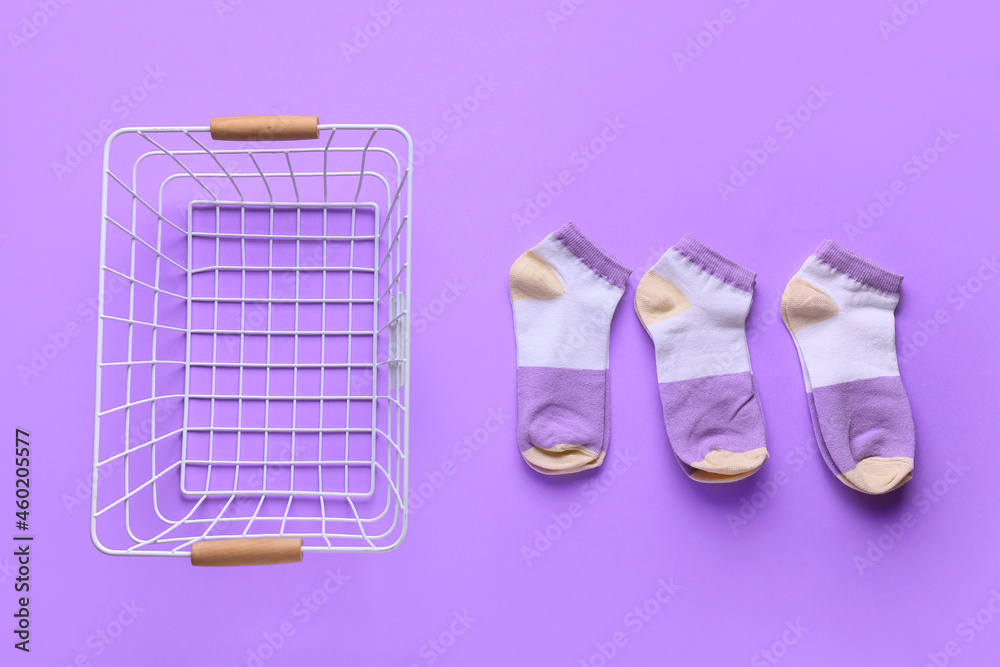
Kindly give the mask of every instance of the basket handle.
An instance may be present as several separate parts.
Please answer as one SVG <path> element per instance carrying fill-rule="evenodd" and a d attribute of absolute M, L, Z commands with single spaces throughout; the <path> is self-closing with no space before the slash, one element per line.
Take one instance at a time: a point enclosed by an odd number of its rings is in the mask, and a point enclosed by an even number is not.
<path fill-rule="evenodd" d="M 239 566 L 276 564 L 302 562 L 302 538 L 248 538 L 244 539 L 202 541 L 192 544 L 191 561 L 193 566 Z"/>
<path fill-rule="evenodd" d="M 242 116 L 232 117 L 212 118 L 210 126 L 212 139 L 231 141 L 269 141 L 315 139 L 319 137 L 318 118 L 314 116 Z"/>

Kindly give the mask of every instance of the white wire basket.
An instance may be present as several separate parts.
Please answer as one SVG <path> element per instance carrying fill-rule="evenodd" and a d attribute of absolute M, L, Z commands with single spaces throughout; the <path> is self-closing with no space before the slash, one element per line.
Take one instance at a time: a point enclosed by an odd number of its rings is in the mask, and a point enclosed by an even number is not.
<path fill-rule="evenodd" d="M 216 118 L 210 127 L 123 128 L 108 137 L 104 158 L 91 536 L 104 554 L 189 557 L 195 565 L 233 565 L 299 561 L 303 552 L 386 551 L 398 545 L 406 533 L 409 378 L 408 353 L 412 175 L 412 142 L 404 129 L 389 125 L 321 125 L 311 116 Z"/>

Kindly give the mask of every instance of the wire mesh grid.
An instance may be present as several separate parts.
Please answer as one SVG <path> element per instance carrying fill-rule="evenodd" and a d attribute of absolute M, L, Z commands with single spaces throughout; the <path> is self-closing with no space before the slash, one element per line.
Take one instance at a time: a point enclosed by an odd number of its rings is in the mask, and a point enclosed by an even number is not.
<path fill-rule="evenodd" d="M 305 551 L 369 551 L 393 549 L 405 535 L 407 512 L 409 274 L 412 147 L 407 133 L 396 126 L 319 125 L 319 139 L 306 142 L 225 142 L 211 139 L 208 128 L 130 128 L 118 131 L 106 143 L 104 168 L 95 434 L 91 533 L 97 547 L 110 554 L 187 556 L 196 542 L 254 537 L 300 537 Z"/>

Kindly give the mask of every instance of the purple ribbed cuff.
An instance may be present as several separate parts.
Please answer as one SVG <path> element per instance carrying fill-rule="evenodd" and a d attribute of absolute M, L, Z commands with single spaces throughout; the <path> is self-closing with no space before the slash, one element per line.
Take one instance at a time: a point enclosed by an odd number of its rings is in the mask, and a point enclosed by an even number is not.
<path fill-rule="evenodd" d="M 836 270 L 865 285 L 890 294 L 899 295 L 901 291 L 901 283 L 903 276 L 887 270 L 830 240 L 824 240 L 813 255 Z"/>
<path fill-rule="evenodd" d="M 738 289 L 748 292 L 752 292 L 756 277 L 756 273 L 726 258 L 700 242 L 688 233 L 683 238 L 673 246 L 674 250 L 716 278 Z"/>
<path fill-rule="evenodd" d="M 631 270 L 584 235 L 572 222 L 568 223 L 554 233 L 555 237 L 564 244 L 569 251 L 575 255 L 589 268 L 612 284 L 624 290 Z"/>

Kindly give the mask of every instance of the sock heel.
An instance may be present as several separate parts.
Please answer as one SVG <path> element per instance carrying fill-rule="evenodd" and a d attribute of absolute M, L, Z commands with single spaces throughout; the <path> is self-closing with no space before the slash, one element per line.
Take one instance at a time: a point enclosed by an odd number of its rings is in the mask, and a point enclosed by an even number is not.
<path fill-rule="evenodd" d="M 831 318 L 839 313 L 839 308 L 831 297 L 810 283 L 796 276 L 787 285 L 781 300 L 781 308 L 782 318 L 789 331 L 793 334 L 807 327 Z"/>
<path fill-rule="evenodd" d="M 524 299 L 547 300 L 555 299 L 565 294 L 565 288 L 553 268 L 543 259 L 530 250 L 521 255 L 514 263 L 510 271 L 510 290 L 511 300 L 515 301 Z"/>
<path fill-rule="evenodd" d="M 687 298 L 672 282 L 650 269 L 644 276 L 637 287 L 634 302 L 634 308 L 643 326 L 647 328 L 651 324 L 671 318 L 690 308 L 692 304 Z"/>

